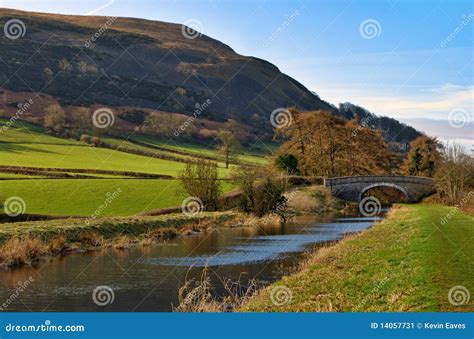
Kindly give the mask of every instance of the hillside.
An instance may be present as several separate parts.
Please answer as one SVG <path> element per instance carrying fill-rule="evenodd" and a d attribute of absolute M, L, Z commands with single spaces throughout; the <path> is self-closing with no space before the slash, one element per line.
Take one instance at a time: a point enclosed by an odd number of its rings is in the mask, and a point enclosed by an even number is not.
<path fill-rule="evenodd" d="M 330 109 L 334 108 L 319 98 L 295 80 L 280 72 L 278 68 L 266 61 L 237 54 L 229 46 L 204 35 L 190 40 L 183 35 L 181 25 L 162 22 L 128 18 L 111 18 L 95 16 L 78 16 L 47 14 L 0 9 L 0 23 L 3 27 L 7 20 L 18 19 L 25 24 L 26 34 L 18 39 L 9 39 L 2 34 L 0 38 L 1 57 L 0 88 L 16 92 L 34 92 L 43 93 L 59 100 L 62 105 L 87 106 L 99 104 L 117 107 L 127 106 L 153 109 L 190 115 L 195 111 L 196 105 L 210 100 L 211 104 L 202 113 L 200 117 L 215 121 L 237 120 L 248 127 L 253 126 L 255 131 L 263 129 L 270 132 L 269 115 L 275 108 L 293 106 L 303 110 Z"/>

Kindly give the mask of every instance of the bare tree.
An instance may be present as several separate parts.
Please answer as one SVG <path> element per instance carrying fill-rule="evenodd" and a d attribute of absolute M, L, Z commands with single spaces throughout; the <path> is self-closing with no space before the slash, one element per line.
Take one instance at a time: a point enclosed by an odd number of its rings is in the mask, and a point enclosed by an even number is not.
<path fill-rule="evenodd" d="M 221 191 L 220 183 L 218 179 L 218 175 L 217 164 L 209 161 L 200 160 L 195 163 L 188 163 L 180 174 L 179 178 L 184 189 L 190 196 L 199 198 L 202 202 L 206 210 L 216 210 L 218 206 L 218 201 Z"/>
<path fill-rule="evenodd" d="M 446 199 L 448 203 L 453 205 L 457 203 L 467 191 L 471 180 L 471 176 L 473 172 L 473 163 L 460 144 L 455 143 L 450 145 L 446 145 L 442 151 L 442 161 L 435 175 L 435 180 L 438 192 L 442 199 Z"/>
<path fill-rule="evenodd" d="M 237 152 L 240 147 L 240 145 L 237 139 L 234 134 L 230 131 L 226 130 L 221 130 L 218 135 L 219 143 L 219 147 L 220 153 L 224 155 L 225 161 L 225 165 L 228 169 L 230 161 L 236 160 L 237 156 Z"/>

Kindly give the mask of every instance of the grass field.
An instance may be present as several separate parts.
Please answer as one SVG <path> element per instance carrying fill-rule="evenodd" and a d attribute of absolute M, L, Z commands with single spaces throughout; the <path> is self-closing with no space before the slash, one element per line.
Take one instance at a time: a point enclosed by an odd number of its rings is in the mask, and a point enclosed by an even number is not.
<path fill-rule="evenodd" d="M 207 146 L 183 142 L 179 142 L 172 140 L 165 141 L 161 139 L 143 135 L 134 137 L 135 140 L 155 146 L 170 149 L 168 150 L 184 151 L 190 154 L 211 156 L 217 159 L 222 159 L 222 157 L 216 150 L 217 145 L 211 143 Z M 255 164 L 264 164 L 269 161 L 264 157 L 274 150 L 274 145 L 261 144 L 260 146 L 250 150 L 242 149 L 238 159 L 242 161 Z"/>
<path fill-rule="evenodd" d="M 178 180 L 130 179 L 40 179 L 38 180 L 0 180 L 0 201 L 4 201 L 7 197 L 15 196 L 19 197 L 25 201 L 26 207 L 25 213 L 35 214 L 56 215 L 90 216 L 103 204 L 109 195 L 115 192 L 119 192 L 116 198 L 101 212 L 101 216 L 126 216 L 154 209 L 175 206 L 180 206 L 184 198 L 188 196 L 181 188 Z M 223 182 L 222 188 L 225 193 L 235 187 L 228 182 Z"/>
<path fill-rule="evenodd" d="M 242 311 L 367 311 L 372 312 L 391 311 L 474 311 L 474 300 L 463 306 L 455 306 L 450 303 L 447 293 L 455 286 L 464 286 L 472 294 L 474 290 L 474 219 L 469 215 L 459 212 L 453 213 L 451 208 L 438 205 L 419 204 L 399 206 L 393 210 L 385 221 L 358 235 L 350 236 L 336 245 L 322 249 L 302 267 L 301 271 L 285 278 L 267 288 L 244 307 Z M 292 295 L 289 302 L 279 306 L 272 303 L 270 296 L 277 286 Z M 445 225 L 441 223 L 442 218 L 451 214 L 452 216 Z"/>
<path fill-rule="evenodd" d="M 6 173 L 0 172 L 0 179 L 0 201 L 12 196 L 22 197 L 27 207 L 26 213 L 54 215 L 68 215 L 87 216 L 93 213 L 106 199 L 106 194 L 121 188 L 122 192 L 112 204 L 103 211 L 103 216 L 124 216 L 158 208 L 178 206 L 187 195 L 181 190 L 178 180 L 148 180 L 130 179 L 122 180 L 121 176 L 90 173 L 78 173 L 78 175 L 100 177 L 105 179 L 53 179 L 43 178 L 40 173 L 37 177 L 28 174 Z M 186 163 L 122 152 L 106 148 L 93 147 L 72 139 L 65 139 L 46 134 L 41 126 L 19 121 L 5 130 L 1 128 L 7 121 L 0 119 L 0 166 L 20 166 L 51 169 L 52 168 L 70 169 L 74 176 L 73 169 L 84 169 L 118 171 L 137 172 L 166 175 L 177 177 Z M 181 159 L 196 160 L 192 155 L 185 155 L 170 151 L 163 151 L 121 140 L 105 138 L 108 143 L 156 154 L 170 155 Z M 223 178 L 228 176 L 230 171 L 220 164 L 219 175 Z M 229 183 L 223 181 L 223 191 L 227 192 L 234 187 Z M 185 145 L 181 151 L 191 149 L 192 145 Z M 194 146 L 195 150 L 204 149 L 204 146 Z M 209 154 L 217 155 L 216 150 L 209 150 Z M 14 180 L 26 178 L 32 180 Z"/>
<path fill-rule="evenodd" d="M 56 167 L 61 168 L 71 168 L 131 171 L 176 176 L 185 167 L 184 163 L 180 162 L 132 154 L 104 148 L 92 147 L 71 139 L 64 139 L 45 134 L 41 127 L 26 122 L 19 122 L 5 131 L 0 131 L 0 165 L 37 167 L 48 168 Z M 162 147 L 189 152 L 191 155 L 184 155 L 171 152 L 161 151 L 132 143 L 128 141 L 107 138 L 103 139 L 111 144 L 118 145 L 155 154 L 161 154 L 189 160 L 196 159 L 192 155 L 206 154 L 221 159 L 216 150 L 207 149 L 203 146 L 187 144 L 171 146 L 162 142 L 155 142 L 153 138 L 146 137 L 146 142 Z M 243 155 L 242 160 L 255 163 L 263 163 L 267 161 L 263 156 Z M 228 172 L 220 162 L 220 176 L 227 176 Z M 6 120 L 0 120 L 0 127 L 4 124 Z"/>

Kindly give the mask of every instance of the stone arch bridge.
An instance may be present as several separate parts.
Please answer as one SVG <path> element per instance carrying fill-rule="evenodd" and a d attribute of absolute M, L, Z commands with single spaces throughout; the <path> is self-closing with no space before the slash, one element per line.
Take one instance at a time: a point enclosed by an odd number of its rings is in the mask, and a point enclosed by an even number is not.
<path fill-rule="evenodd" d="M 400 191 L 404 194 L 406 202 L 417 202 L 422 198 L 435 192 L 435 187 L 433 179 L 425 177 L 405 176 L 349 176 L 345 177 L 337 177 L 324 180 L 325 186 L 330 188 L 332 194 L 340 199 L 359 202 L 367 191 L 373 188 L 380 187 L 391 187 Z"/>

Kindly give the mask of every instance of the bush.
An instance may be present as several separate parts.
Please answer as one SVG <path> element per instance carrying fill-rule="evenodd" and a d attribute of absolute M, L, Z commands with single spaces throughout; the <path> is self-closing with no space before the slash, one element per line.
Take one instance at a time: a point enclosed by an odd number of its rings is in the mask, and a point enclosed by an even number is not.
<path fill-rule="evenodd" d="M 203 160 L 200 160 L 194 163 L 190 163 L 186 164 L 185 169 L 180 173 L 179 178 L 184 189 L 191 197 L 197 197 L 202 201 L 204 209 L 209 210 L 217 210 L 218 206 L 218 200 L 221 192 L 220 183 L 218 179 L 218 175 L 217 164 L 215 163 Z"/>
<path fill-rule="evenodd" d="M 144 123 L 148 114 L 145 111 L 141 110 L 132 110 L 134 111 L 129 111 L 119 114 L 118 117 L 128 122 L 136 125 L 140 125 Z"/>
<path fill-rule="evenodd" d="M 271 213 L 275 213 L 282 216 L 282 214 L 286 206 L 287 200 L 283 194 L 285 190 L 284 185 L 280 182 L 269 177 L 267 177 L 262 184 L 255 188 L 255 203 L 254 212 L 256 216 L 261 217 Z"/>
<path fill-rule="evenodd" d="M 256 170 L 253 168 L 240 167 L 230 175 L 234 182 L 240 189 L 242 193 L 238 200 L 238 206 L 241 211 L 248 213 L 253 212 L 255 207 L 255 184 L 258 176 Z"/>
<path fill-rule="evenodd" d="M 90 141 L 93 146 L 96 147 L 100 146 L 101 142 L 100 138 L 96 137 L 92 137 Z"/>
<path fill-rule="evenodd" d="M 276 164 L 279 169 L 284 171 L 288 174 L 299 174 L 298 165 L 298 161 L 296 157 L 294 155 L 290 154 L 282 154 L 277 157 L 275 161 Z"/>

